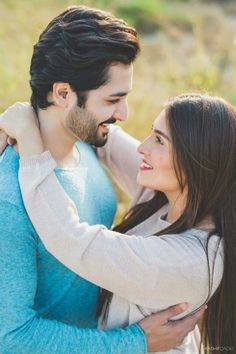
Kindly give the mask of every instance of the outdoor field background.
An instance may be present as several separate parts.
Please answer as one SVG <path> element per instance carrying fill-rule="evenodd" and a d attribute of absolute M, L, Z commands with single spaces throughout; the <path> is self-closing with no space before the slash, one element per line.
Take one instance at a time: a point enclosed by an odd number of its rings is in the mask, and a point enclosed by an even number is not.
<path fill-rule="evenodd" d="M 155 0 L 90 0 L 84 1 L 52 0 L 0 0 L 0 112 L 16 101 L 29 101 L 30 91 L 28 83 L 29 78 L 28 74 L 33 45 L 37 40 L 39 34 L 52 18 L 69 6 L 82 4 L 101 8 L 112 12 L 119 17 L 123 18 L 138 29 L 141 41 L 142 51 L 134 67 L 134 80 L 133 91 L 129 97 L 129 119 L 123 126 L 130 133 L 142 140 L 149 133 L 152 122 L 161 109 L 163 103 L 169 97 L 182 92 L 199 90 L 224 97 L 232 103 L 236 105 L 236 1 L 223 0 L 219 1 Z M 122 192 L 117 189 L 119 205 L 116 221 L 120 220 L 128 206 L 128 199 Z"/>

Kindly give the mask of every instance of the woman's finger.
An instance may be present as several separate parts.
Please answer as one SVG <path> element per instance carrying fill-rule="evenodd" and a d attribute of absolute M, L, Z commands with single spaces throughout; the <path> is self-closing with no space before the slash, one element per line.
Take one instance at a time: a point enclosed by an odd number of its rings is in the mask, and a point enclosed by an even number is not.
<path fill-rule="evenodd" d="M 0 131 L 0 154 L 4 151 L 7 145 L 7 140 L 8 138 L 6 134 L 2 131 Z"/>

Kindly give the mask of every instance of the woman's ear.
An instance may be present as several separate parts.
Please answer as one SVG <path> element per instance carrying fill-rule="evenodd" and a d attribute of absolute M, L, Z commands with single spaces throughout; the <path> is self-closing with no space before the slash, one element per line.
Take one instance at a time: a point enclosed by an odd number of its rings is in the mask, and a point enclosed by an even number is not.
<path fill-rule="evenodd" d="M 69 84 L 67 83 L 59 82 L 57 82 L 53 84 L 52 96 L 51 98 L 54 104 L 62 108 L 68 108 L 70 105 L 72 98 L 72 94 L 73 92 Z"/>

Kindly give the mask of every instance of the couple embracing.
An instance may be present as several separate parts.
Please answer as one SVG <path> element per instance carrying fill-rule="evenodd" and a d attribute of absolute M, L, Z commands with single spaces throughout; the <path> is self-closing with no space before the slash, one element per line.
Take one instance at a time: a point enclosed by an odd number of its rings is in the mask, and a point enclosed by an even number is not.
<path fill-rule="evenodd" d="M 236 113 L 234 108 L 222 98 L 192 93 L 180 95 L 168 101 L 153 123 L 150 135 L 141 143 L 113 123 L 127 120 L 127 96 L 132 88 L 132 65 L 140 49 L 136 31 L 125 23 L 102 11 L 83 7 L 72 7 L 53 19 L 42 33 L 34 48 L 30 69 L 31 105 L 18 104 L 10 108 L 0 116 L 1 142 L 0 181 L 1 293 L 0 315 L 1 319 L 0 343 L 1 353 L 47 354 L 52 353 L 133 353 L 161 352 L 193 354 L 208 352 L 219 353 L 224 346 L 234 352 L 236 305 L 236 270 L 235 263 L 236 235 Z M 111 228 L 116 209 L 116 201 L 113 189 L 100 163 L 109 169 L 119 184 L 132 198 L 132 204 L 121 224 Z M 202 331 L 201 336 L 196 323 L 202 315 Z M 14 144 L 6 146 L 7 141 Z"/>

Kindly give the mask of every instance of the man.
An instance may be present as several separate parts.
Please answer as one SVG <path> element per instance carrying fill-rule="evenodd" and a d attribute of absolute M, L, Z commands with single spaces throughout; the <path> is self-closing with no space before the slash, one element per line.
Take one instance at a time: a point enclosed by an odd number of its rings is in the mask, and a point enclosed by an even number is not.
<path fill-rule="evenodd" d="M 59 180 L 65 190 L 75 203 L 79 211 L 81 220 L 93 224 L 104 224 L 109 228 L 112 223 L 116 207 L 115 196 L 109 181 L 100 166 L 93 150 L 90 145 L 76 142 L 79 138 L 95 146 L 105 145 L 109 131 L 109 124 L 127 119 L 127 106 L 126 97 L 132 87 L 132 64 L 139 51 L 139 45 L 135 30 L 130 28 L 123 22 L 101 11 L 82 7 L 74 7 L 54 18 L 43 32 L 34 48 L 30 69 L 32 94 L 31 103 L 37 115 L 44 144 L 57 161 L 59 167 L 56 172 Z M 177 344 L 196 323 L 198 315 L 175 324 L 167 324 L 168 319 L 184 310 L 184 306 L 175 307 L 146 319 L 139 325 L 108 331 L 97 330 L 96 308 L 99 292 L 98 288 L 67 269 L 46 251 L 31 223 L 24 208 L 17 179 L 19 155 L 12 147 L 8 147 L 1 156 L 0 167 L 0 265 L 1 272 L 0 287 L 0 353 L 5 354 L 116 353 L 129 354 L 168 350 Z"/>

